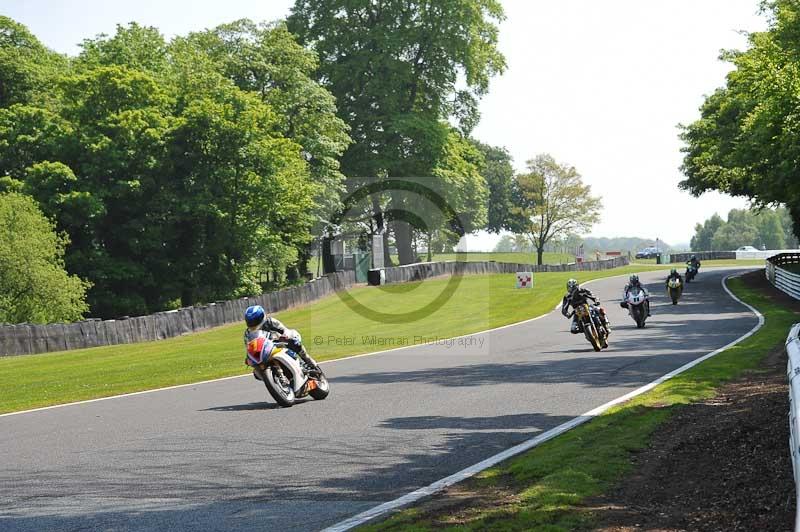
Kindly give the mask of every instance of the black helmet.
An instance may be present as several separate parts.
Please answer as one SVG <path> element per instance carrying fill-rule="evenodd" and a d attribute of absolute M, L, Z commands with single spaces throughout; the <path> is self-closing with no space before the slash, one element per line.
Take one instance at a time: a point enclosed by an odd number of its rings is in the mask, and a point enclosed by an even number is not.
<path fill-rule="evenodd" d="M 670 275 L 675 275 L 677 274 L 677 270 L 676 268 L 672 268 L 670 271 Z"/>
<path fill-rule="evenodd" d="M 638 275 L 636 274 L 632 274 L 629 278 L 630 285 L 631 284 L 639 284 L 640 281 Z"/>
<path fill-rule="evenodd" d="M 568 280 L 566 285 L 568 292 L 572 292 L 578 288 L 579 284 L 577 280 L 573 278 L 572 278 Z"/>

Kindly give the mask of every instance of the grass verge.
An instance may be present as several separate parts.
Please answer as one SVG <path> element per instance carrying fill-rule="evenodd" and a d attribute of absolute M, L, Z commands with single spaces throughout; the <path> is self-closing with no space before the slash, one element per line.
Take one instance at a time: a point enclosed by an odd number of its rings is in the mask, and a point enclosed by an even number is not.
<path fill-rule="evenodd" d="M 705 260 L 701 261 L 701 272 L 704 267 L 725 266 L 764 266 L 765 260 L 763 259 L 744 259 L 740 260 L 732 259 L 719 259 L 715 260 Z M 634 259 L 633 264 L 636 265 L 655 265 L 655 259 Z M 685 268 L 685 263 L 668 263 L 661 265 L 667 268 L 677 268 L 681 274 Z"/>
<path fill-rule="evenodd" d="M 155 342 L 110 346 L 56 353 L 0 358 L 0 414 L 20 410 L 244 374 L 241 325 L 231 325 L 189 335 Z M 335 294 L 310 305 L 275 315 L 289 326 L 300 330 L 309 349 L 319 361 L 421 343 L 434 337 L 448 338 L 517 322 L 548 313 L 562 297 L 566 280 L 572 276 L 581 281 L 662 268 L 658 267 L 626 267 L 607 271 L 536 274 L 534 290 L 518 290 L 514 288 L 514 275 L 467 275 L 447 302 L 435 312 L 408 323 L 390 324 L 372 321 L 353 312 Z M 419 309 L 441 292 L 449 279 L 437 278 L 416 283 L 356 288 L 349 293 L 366 307 L 400 313 Z"/>
<path fill-rule="evenodd" d="M 654 430 L 685 404 L 714 396 L 720 384 L 757 367 L 765 356 L 781 346 L 791 325 L 797 320 L 797 314 L 773 302 L 763 294 L 746 286 L 741 279 L 731 279 L 728 286 L 737 296 L 760 310 L 765 315 L 765 325 L 750 338 L 622 405 L 615 407 L 593 420 L 526 453 L 484 472 L 459 486 L 457 497 L 446 495 L 399 513 L 385 521 L 362 528 L 371 531 L 416 531 L 436 529 L 481 530 L 538 530 L 550 532 L 587 529 L 592 525 L 591 517 L 576 508 L 584 499 L 603 493 L 631 470 L 631 453 L 646 447 Z"/>

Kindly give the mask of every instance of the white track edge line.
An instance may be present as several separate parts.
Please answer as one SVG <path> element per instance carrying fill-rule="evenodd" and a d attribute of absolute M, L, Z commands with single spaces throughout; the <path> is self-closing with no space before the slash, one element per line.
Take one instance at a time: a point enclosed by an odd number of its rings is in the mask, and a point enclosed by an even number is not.
<path fill-rule="evenodd" d="M 759 311 L 733 294 L 726 285 L 726 281 L 735 275 L 730 275 L 723 278 L 721 282 L 723 288 L 731 298 L 743 305 L 757 316 L 758 322 L 750 331 L 728 344 L 690 362 L 637 389 L 593 409 L 535 437 L 424 487 L 360 513 L 348 519 L 324 529 L 322 532 L 344 532 L 434 494 L 452 485 L 469 478 L 507 459 L 529 450 L 596 417 L 614 406 L 653 389 L 658 385 L 716 355 L 732 347 L 751 336 L 761 328 L 765 322 L 764 317 Z"/>
<path fill-rule="evenodd" d="M 250 377 L 249 373 L 240 375 L 230 376 L 183 384 L 138 391 L 85 400 L 71 402 L 0 414 L 0 418 L 32 413 L 70 406 L 74 406 L 102 401 L 165 391 L 245 377 Z M 453 340 L 480 335 L 532 322 L 544 318 L 562 305 L 558 303 L 553 310 L 539 316 L 497 327 L 453 337 L 441 338 L 441 340 Z M 389 353 L 406 349 L 424 346 L 430 344 L 430 342 L 399 347 L 378 351 L 347 356 L 319 362 L 319 364 L 331 363 L 350 360 L 363 357 Z M 613 276 L 592 279 L 583 283 L 585 285 L 593 282 L 625 276 L 630 274 L 626 273 Z M 718 267 L 718 269 L 729 268 L 737 268 L 733 267 Z M 650 272 L 659 270 L 647 270 Z"/>

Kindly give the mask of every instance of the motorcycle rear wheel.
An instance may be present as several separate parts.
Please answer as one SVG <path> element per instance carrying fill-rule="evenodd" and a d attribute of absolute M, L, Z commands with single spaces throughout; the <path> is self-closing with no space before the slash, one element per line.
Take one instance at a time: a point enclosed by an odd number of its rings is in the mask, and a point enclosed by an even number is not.
<path fill-rule="evenodd" d="M 288 387 L 283 385 L 275 375 L 274 366 L 270 365 L 264 373 L 264 384 L 272 398 L 282 407 L 290 407 L 294 405 L 296 399 L 295 394 L 290 380 Z"/>

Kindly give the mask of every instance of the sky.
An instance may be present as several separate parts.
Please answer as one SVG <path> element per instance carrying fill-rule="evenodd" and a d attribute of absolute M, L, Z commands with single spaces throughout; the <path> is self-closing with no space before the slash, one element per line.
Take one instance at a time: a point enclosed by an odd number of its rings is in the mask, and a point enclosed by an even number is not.
<path fill-rule="evenodd" d="M 500 24 L 500 48 L 507 60 L 507 72 L 492 81 L 488 95 L 481 101 L 482 120 L 473 135 L 481 141 L 508 148 L 519 171 L 525 170 L 525 161 L 541 153 L 551 153 L 558 161 L 575 166 L 596 195 L 603 196 L 602 221 L 590 232 L 594 236 L 637 236 L 675 244 L 689 242 L 695 225 L 717 212 L 724 217 L 731 208 L 745 208 L 745 200 L 712 193 L 696 199 L 679 189 L 681 156 L 678 124 L 687 124 L 698 118 L 703 97 L 722 85 L 731 66 L 718 60 L 720 50 L 746 47 L 745 31 L 761 31 L 767 23 L 758 12 L 759 0 L 672 0 L 668 3 L 633 0 L 503 0 L 507 19 Z M 168 38 L 242 18 L 271 21 L 287 16 L 293 0 L 143 0 L 120 2 L 89 0 L 0 0 L 0 13 L 26 25 L 49 48 L 75 56 L 83 39 L 115 31 L 116 25 L 133 21 L 158 28 Z M 491 249 L 498 236 L 481 234 L 468 243 L 470 249 Z"/>

